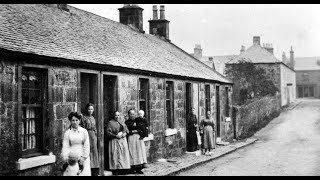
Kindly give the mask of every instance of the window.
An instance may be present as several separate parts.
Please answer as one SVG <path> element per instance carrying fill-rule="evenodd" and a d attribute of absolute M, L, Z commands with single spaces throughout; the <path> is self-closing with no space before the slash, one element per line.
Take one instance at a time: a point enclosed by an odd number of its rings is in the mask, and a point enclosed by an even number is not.
<path fill-rule="evenodd" d="M 230 113 L 229 97 L 229 88 L 227 87 L 225 87 L 225 94 L 226 100 L 225 113 L 225 117 L 229 117 L 230 116 L 229 111 Z"/>
<path fill-rule="evenodd" d="M 140 78 L 139 81 L 139 110 L 143 110 L 145 113 L 145 118 L 146 118 L 149 125 L 150 127 L 150 119 L 149 102 L 149 80 L 147 79 Z"/>
<path fill-rule="evenodd" d="M 45 75 L 44 71 L 39 69 L 27 68 L 22 68 L 22 106 L 21 104 L 22 111 L 22 133 L 21 131 L 22 137 L 21 141 L 22 147 L 22 156 L 33 156 L 43 152 L 44 145 L 43 140 L 43 125 L 45 121 L 45 115 L 44 113 L 46 109 L 45 96 L 47 88 L 46 83 Z"/>
<path fill-rule="evenodd" d="M 298 96 L 299 98 L 303 98 L 303 87 L 302 86 L 298 86 Z"/>
<path fill-rule="evenodd" d="M 206 113 L 205 111 L 206 117 L 207 118 L 209 118 L 207 112 L 212 110 L 211 109 L 210 103 L 211 105 L 210 101 L 211 103 L 210 98 L 210 85 L 205 85 L 205 107 Z"/>
<path fill-rule="evenodd" d="M 173 86 L 173 82 L 171 81 L 167 81 L 166 84 L 166 106 L 167 122 L 168 128 L 169 128 L 173 129 L 174 127 L 174 113 L 173 115 L 174 109 L 174 105 L 173 107 L 174 99 Z"/>

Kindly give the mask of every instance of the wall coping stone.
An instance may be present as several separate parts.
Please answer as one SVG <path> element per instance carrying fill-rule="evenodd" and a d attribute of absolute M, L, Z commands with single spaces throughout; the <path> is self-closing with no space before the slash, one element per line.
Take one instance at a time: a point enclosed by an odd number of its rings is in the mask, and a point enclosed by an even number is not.
<path fill-rule="evenodd" d="M 56 161 L 56 156 L 52 153 L 48 154 L 50 155 L 44 155 L 28 158 L 20 158 L 16 163 L 18 171 L 19 170 L 23 170 L 31 168 L 48 164 L 55 163 Z"/>
<path fill-rule="evenodd" d="M 169 129 L 171 128 L 165 130 L 165 136 L 170 136 L 178 133 L 178 130 L 174 128 L 175 129 Z"/>

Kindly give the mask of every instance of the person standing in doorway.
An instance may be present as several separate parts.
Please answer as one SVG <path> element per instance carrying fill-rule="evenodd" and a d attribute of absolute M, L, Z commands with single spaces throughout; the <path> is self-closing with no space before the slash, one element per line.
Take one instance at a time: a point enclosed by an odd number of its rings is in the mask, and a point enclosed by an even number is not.
<path fill-rule="evenodd" d="M 110 139 L 109 144 L 109 167 L 113 174 L 114 175 L 123 175 L 127 174 L 130 169 L 130 158 L 127 140 L 126 137 L 127 133 L 129 132 L 127 127 L 123 120 L 121 120 L 120 115 L 120 114 L 117 110 L 114 114 L 114 118 L 109 121 L 107 125 L 106 133 L 109 139 Z"/>
<path fill-rule="evenodd" d="M 198 146 L 197 129 L 198 125 L 197 124 L 197 118 L 195 114 L 195 110 L 193 107 L 192 111 L 187 118 L 187 151 L 189 152 L 193 152 L 198 150 L 199 149 Z"/>
<path fill-rule="evenodd" d="M 128 143 L 130 155 L 131 171 L 132 173 L 143 174 L 142 169 L 144 168 L 144 164 L 147 163 L 146 160 L 146 154 L 145 145 L 143 139 L 139 134 L 139 130 L 141 135 L 142 129 L 145 129 L 143 122 L 138 122 L 138 118 L 135 118 L 136 115 L 134 110 L 130 109 L 128 112 L 129 119 L 126 122 L 129 131 L 128 138 Z"/>
<path fill-rule="evenodd" d="M 90 143 L 90 161 L 92 176 L 99 176 L 99 162 L 97 144 L 97 137 L 96 122 L 94 116 L 93 118 L 94 106 L 92 103 L 88 103 L 85 108 L 85 112 L 80 124 L 80 126 L 84 128 L 88 131 Z"/>

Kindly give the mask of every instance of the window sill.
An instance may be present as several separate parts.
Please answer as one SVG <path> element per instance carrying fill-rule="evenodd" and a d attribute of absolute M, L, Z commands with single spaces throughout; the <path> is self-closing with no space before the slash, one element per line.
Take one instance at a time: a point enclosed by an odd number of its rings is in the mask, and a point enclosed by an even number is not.
<path fill-rule="evenodd" d="M 17 169 L 19 170 L 23 170 L 27 169 L 44 165 L 54 163 L 56 162 L 56 156 L 51 153 L 48 155 L 43 155 L 35 157 L 27 158 L 20 158 L 16 163 Z"/>
<path fill-rule="evenodd" d="M 148 133 L 148 137 L 146 137 L 142 140 L 145 141 L 149 141 L 154 140 L 154 136 L 151 132 L 149 135 Z"/>
<path fill-rule="evenodd" d="M 171 136 L 175 134 L 177 134 L 178 130 L 176 129 L 166 129 L 165 132 L 165 136 Z"/>

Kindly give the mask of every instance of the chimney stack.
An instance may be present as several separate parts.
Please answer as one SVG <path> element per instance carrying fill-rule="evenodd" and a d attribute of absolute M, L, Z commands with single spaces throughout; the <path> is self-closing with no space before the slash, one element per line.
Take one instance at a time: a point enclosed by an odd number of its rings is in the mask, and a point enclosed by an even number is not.
<path fill-rule="evenodd" d="M 158 19 L 157 9 L 157 5 L 153 5 L 153 19 L 148 21 L 149 23 L 149 33 L 153 35 L 157 35 L 161 37 L 170 42 L 169 37 L 169 21 L 165 19 L 165 9 L 164 5 L 161 5 L 160 8 L 160 19 Z"/>
<path fill-rule="evenodd" d="M 200 44 L 196 44 L 194 50 L 194 57 L 200 60 L 202 57 L 202 52 L 201 45 Z"/>
<path fill-rule="evenodd" d="M 294 52 L 291 45 L 290 56 L 290 64 L 292 68 L 293 70 L 295 66 L 294 54 Z"/>
<path fill-rule="evenodd" d="M 161 20 L 165 19 L 165 7 L 166 6 L 162 5 L 160 7 L 160 19 L 163 19 Z"/>
<path fill-rule="evenodd" d="M 143 9 L 136 4 L 124 4 L 124 6 L 123 7 L 118 9 L 119 11 L 119 19 L 120 23 L 130 26 L 142 33 L 144 33 L 143 28 L 143 15 L 142 13 Z"/>
<path fill-rule="evenodd" d="M 272 54 L 273 54 L 273 49 L 274 51 L 273 46 L 274 45 L 267 43 L 265 44 L 263 44 L 263 48 L 265 49 Z"/>
<path fill-rule="evenodd" d="M 246 49 L 245 46 L 241 45 L 240 53 L 245 52 Z"/>
<path fill-rule="evenodd" d="M 254 36 L 253 39 L 253 45 L 259 45 L 260 47 L 260 36 Z"/>
<path fill-rule="evenodd" d="M 158 20 L 158 12 L 157 5 L 153 5 L 153 20 Z"/>

